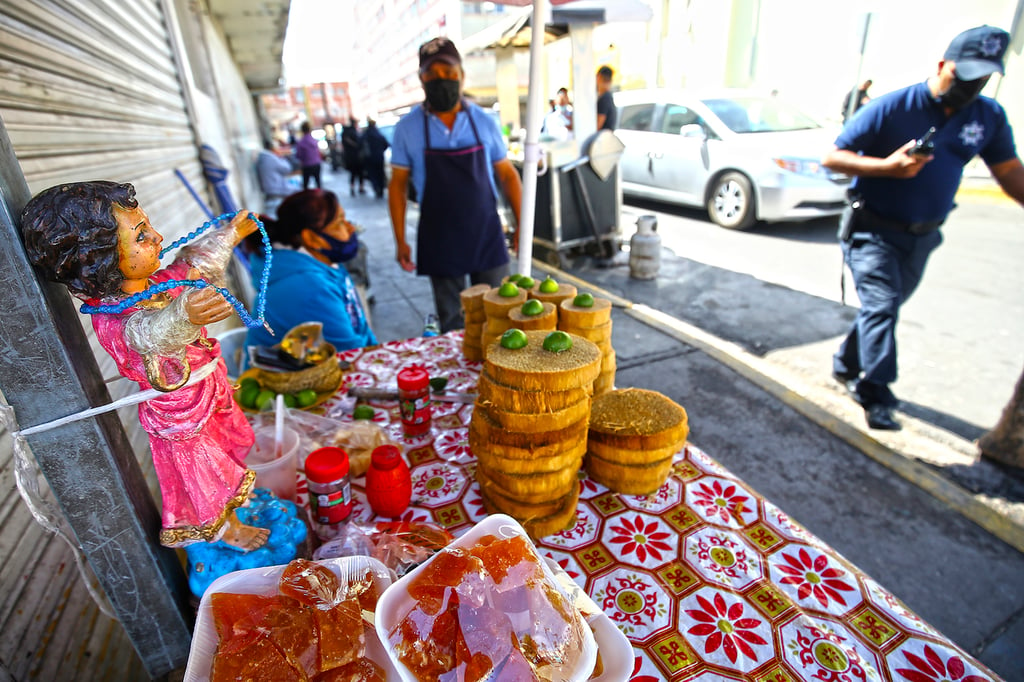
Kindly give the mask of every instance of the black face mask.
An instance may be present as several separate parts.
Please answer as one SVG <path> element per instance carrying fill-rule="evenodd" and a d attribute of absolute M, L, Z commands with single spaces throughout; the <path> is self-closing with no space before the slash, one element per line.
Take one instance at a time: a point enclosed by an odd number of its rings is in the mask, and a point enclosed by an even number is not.
<path fill-rule="evenodd" d="M 967 106 L 977 98 L 988 81 L 987 77 L 974 80 L 965 81 L 955 77 L 954 82 L 946 92 L 939 96 L 939 100 L 943 106 L 949 107 L 955 111 L 959 110 Z"/>
<path fill-rule="evenodd" d="M 318 235 L 325 240 L 330 246 L 325 249 L 318 249 L 319 253 L 327 258 L 333 263 L 340 263 L 348 261 L 355 256 L 358 251 L 359 246 L 358 241 L 353 233 L 353 238 L 348 241 L 343 241 L 322 232 Z"/>
<path fill-rule="evenodd" d="M 459 100 L 460 83 L 458 80 L 444 79 L 436 79 L 427 81 L 423 84 L 427 102 L 433 112 L 447 112 L 454 109 Z"/>

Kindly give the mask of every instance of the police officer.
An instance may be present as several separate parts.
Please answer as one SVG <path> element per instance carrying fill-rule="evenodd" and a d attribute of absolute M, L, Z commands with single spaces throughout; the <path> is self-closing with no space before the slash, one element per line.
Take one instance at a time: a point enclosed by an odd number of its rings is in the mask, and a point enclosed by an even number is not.
<path fill-rule="evenodd" d="M 855 177 L 851 187 L 852 202 L 841 222 L 840 237 L 846 263 L 851 270 L 862 307 L 833 360 L 833 377 L 844 383 L 864 409 L 870 428 L 896 430 L 901 427 L 892 414 L 899 402 L 888 386 L 897 379 L 896 326 L 900 308 L 919 284 L 929 254 L 943 241 L 939 228 L 953 208 L 964 165 L 979 154 L 1005 192 L 1024 206 L 1024 168 L 1017 154 L 1005 111 L 996 101 L 979 95 L 993 73 L 1003 74 L 1003 60 L 1010 37 L 1004 30 L 984 25 L 956 35 L 938 64 L 937 72 L 925 81 L 875 98 L 851 118 L 822 162 L 826 167 Z M 917 149 L 917 140 L 933 127 L 932 148 Z"/>

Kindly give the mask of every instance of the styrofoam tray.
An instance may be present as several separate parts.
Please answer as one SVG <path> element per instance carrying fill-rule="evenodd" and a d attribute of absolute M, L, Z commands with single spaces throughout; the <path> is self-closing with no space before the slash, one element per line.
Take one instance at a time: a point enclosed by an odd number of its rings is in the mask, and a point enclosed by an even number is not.
<path fill-rule="evenodd" d="M 623 633 L 577 583 L 550 557 L 545 557 L 548 566 L 555 574 L 558 581 L 589 625 L 593 631 L 603 668 L 599 676 L 590 678 L 587 682 L 622 682 L 628 679 L 633 672 L 634 654 L 632 645 Z"/>
<path fill-rule="evenodd" d="M 382 596 L 378 604 L 375 621 L 378 636 L 401 680 L 405 682 L 418 682 L 416 678 L 399 659 L 397 652 L 388 642 L 388 633 L 398 624 L 408 611 L 413 601 L 408 592 L 408 586 L 434 559 L 435 555 L 393 584 Z M 519 523 L 507 515 L 495 514 L 487 517 L 451 543 L 448 547 L 471 548 L 482 537 L 489 534 L 501 538 L 509 538 L 518 535 L 523 537 L 533 545 L 528 535 Z M 572 675 L 563 682 L 585 682 L 593 671 L 597 654 L 597 643 L 589 627 L 582 628 L 583 638 L 580 656 Z M 564 594 L 565 590 L 546 561 L 541 561 L 541 567 L 552 585 Z M 565 595 L 569 603 L 573 603 L 570 595 Z"/>
<path fill-rule="evenodd" d="M 183 678 L 184 682 L 208 682 L 214 655 L 218 642 L 210 601 L 214 593 L 253 594 L 273 595 L 278 593 L 278 583 L 286 565 L 242 570 L 227 574 L 214 581 L 202 596 L 197 614 L 197 620 L 187 665 Z M 368 570 L 372 574 L 375 588 L 381 596 L 393 582 L 393 573 L 377 559 L 363 556 L 355 556 L 323 560 L 318 562 L 332 570 L 343 580 L 350 576 L 363 576 Z M 385 648 L 372 629 L 366 629 L 366 657 L 383 667 L 388 680 L 398 679 Z M 378 610 L 383 600 L 378 602 Z"/>

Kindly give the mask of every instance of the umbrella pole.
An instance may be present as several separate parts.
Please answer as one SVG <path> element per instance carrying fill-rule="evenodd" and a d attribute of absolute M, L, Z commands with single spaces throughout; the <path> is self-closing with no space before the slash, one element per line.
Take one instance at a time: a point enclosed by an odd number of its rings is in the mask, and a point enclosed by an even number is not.
<path fill-rule="evenodd" d="M 524 146 L 523 175 L 523 186 L 520 215 L 518 250 L 519 274 L 531 275 L 537 187 L 537 172 L 542 153 L 538 140 L 543 113 L 543 94 L 540 90 L 543 82 L 543 56 L 545 24 L 550 13 L 549 0 L 533 0 L 533 18 L 531 23 L 530 61 L 526 127 L 526 140 Z"/>

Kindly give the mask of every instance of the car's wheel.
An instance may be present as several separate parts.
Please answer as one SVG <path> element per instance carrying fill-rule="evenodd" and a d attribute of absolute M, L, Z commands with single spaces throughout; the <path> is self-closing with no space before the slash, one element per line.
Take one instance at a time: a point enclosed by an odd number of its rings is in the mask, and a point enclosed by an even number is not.
<path fill-rule="evenodd" d="M 748 178 L 739 172 L 727 172 L 718 177 L 713 185 L 707 201 L 707 209 L 710 219 L 720 226 L 729 229 L 746 229 L 755 223 L 755 213 L 754 196 L 751 184 Z"/>

